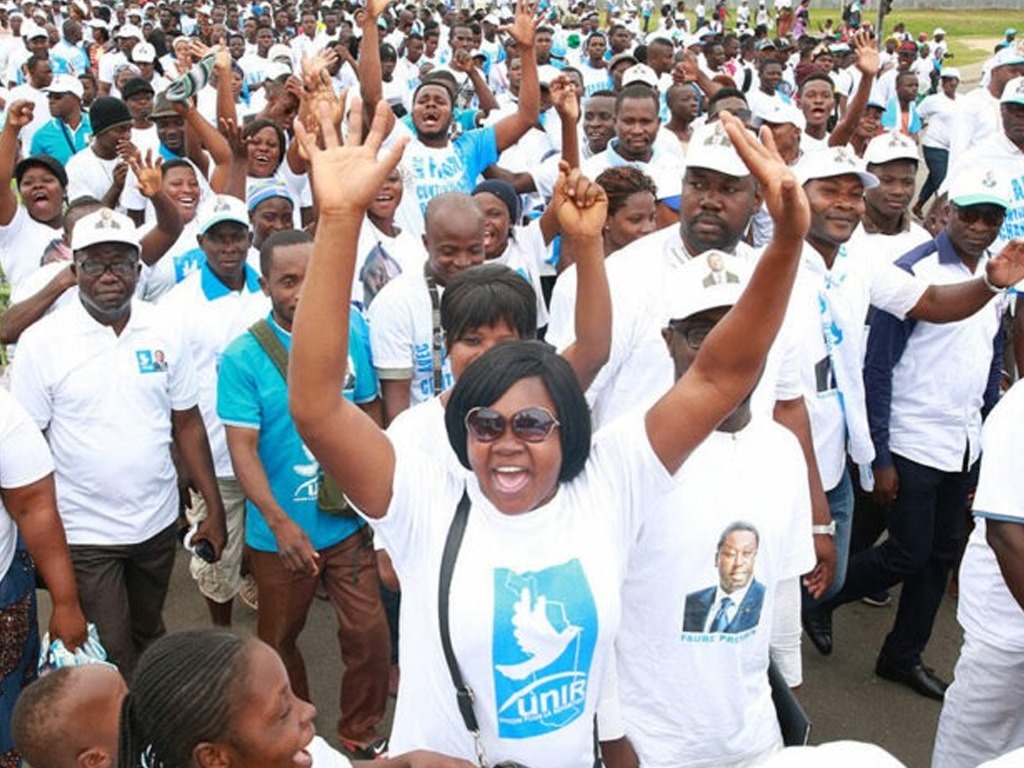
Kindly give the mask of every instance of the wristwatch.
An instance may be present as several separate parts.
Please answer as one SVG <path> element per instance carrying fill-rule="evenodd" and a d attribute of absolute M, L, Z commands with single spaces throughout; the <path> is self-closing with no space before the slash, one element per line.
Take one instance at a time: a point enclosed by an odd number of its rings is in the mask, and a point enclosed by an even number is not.
<path fill-rule="evenodd" d="M 827 535 L 834 538 L 836 531 L 836 523 L 834 519 L 827 524 L 823 525 L 812 525 L 812 535 Z"/>

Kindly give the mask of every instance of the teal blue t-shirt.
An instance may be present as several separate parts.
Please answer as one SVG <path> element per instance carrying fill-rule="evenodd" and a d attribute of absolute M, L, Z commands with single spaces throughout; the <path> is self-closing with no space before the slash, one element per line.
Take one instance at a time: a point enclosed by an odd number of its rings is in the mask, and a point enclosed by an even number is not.
<path fill-rule="evenodd" d="M 287 387 L 278 370 L 251 333 L 246 332 L 229 345 L 222 356 L 218 376 L 218 414 L 226 425 L 259 430 L 258 452 L 274 496 L 283 510 L 305 531 L 315 549 L 321 550 L 343 541 L 364 524 L 359 518 L 329 514 L 321 511 L 316 503 L 319 486 L 319 463 L 300 438 L 289 412 Z M 378 396 L 378 384 L 370 353 L 368 326 L 357 310 L 352 308 L 350 318 L 348 374 L 344 392 L 345 398 L 357 403 L 369 402 Z M 251 502 L 246 501 L 246 544 L 259 551 L 277 552 L 276 539 L 259 510 Z M 290 350 L 291 336 L 268 317 L 269 323 L 286 348 Z"/>

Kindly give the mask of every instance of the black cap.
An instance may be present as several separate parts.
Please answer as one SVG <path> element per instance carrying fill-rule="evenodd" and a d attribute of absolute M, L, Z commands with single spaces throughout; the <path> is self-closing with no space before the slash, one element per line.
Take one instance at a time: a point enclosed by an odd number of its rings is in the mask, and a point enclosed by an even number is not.
<path fill-rule="evenodd" d="M 153 96 L 154 90 L 151 84 L 142 78 L 133 78 L 127 81 L 121 90 L 123 100 L 126 100 L 138 94 L 147 93 Z"/>
<path fill-rule="evenodd" d="M 120 99 L 108 96 L 95 99 L 90 108 L 90 120 L 94 136 L 98 136 L 111 128 L 132 123 L 132 117 L 125 103 Z"/>
<path fill-rule="evenodd" d="M 52 156 L 44 154 L 39 154 L 25 158 L 18 163 L 15 169 L 15 175 L 16 183 L 20 186 L 24 174 L 32 167 L 43 167 L 50 171 L 56 176 L 62 187 L 66 188 L 68 183 L 67 174 L 62 164 Z"/>

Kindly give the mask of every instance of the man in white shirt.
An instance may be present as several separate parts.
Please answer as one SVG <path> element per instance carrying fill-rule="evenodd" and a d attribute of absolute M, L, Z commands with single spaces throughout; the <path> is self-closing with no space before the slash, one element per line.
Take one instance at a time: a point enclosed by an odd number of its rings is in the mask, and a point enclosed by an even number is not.
<path fill-rule="evenodd" d="M 957 98 L 956 92 L 960 82 L 960 72 L 952 67 L 945 67 L 940 72 L 938 92 L 927 96 L 917 107 L 918 114 L 925 123 L 926 130 L 921 140 L 922 151 L 929 173 L 913 209 L 914 216 L 923 218 L 924 205 L 941 187 L 945 179 L 949 163 L 949 153 L 952 130 L 958 117 L 957 112 L 964 102 Z"/>
<path fill-rule="evenodd" d="M 223 500 L 228 539 L 221 561 L 211 564 L 193 554 L 190 570 L 206 600 L 212 621 L 217 625 L 230 625 L 233 599 L 242 589 L 241 563 L 243 548 L 244 498 L 231 465 L 223 424 L 216 412 L 218 360 L 226 347 L 269 311 L 269 301 L 260 289 L 258 275 L 246 262 L 250 240 L 249 218 L 244 202 L 226 195 L 217 195 L 207 202 L 197 216 L 199 223 L 196 232 L 205 260 L 201 268 L 176 285 L 160 302 L 160 307 L 182 324 L 184 338 L 192 353 L 198 380 L 199 405 L 210 440 L 218 489 Z M 192 522 L 202 521 L 208 512 L 201 499 L 194 495 L 188 515 Z"/>
<path fill-rule="evenodd" d="M 868 258 L 879 258 L 892 262 L 918 245 L 932 239 L 924 228 L 912 221 L 909 208 L 914 195 L 919 158 L 917 145 L 911 138 L 899 133 L 891 132 L 882 134 L 869 141 L 864 154 L 867 170 L 879 180 L 879 185 L 865 190 L 865 214 L 847 245 L 851 250 Z"/>
<path fill-rule="evenodd" d="M 71 157 L 67 164 L 69 183 L 69 198 L 74 199 L 80 196 L 92 196 L 99 200 L 107 207 L 125 210 L 120 200 L 129 169 L 126 157 L 130 153 L 133 119 L 127 105 L 116 97 L 100 97 L 94 103 L 90 111 L 93 138 L 90 146 Z"/>
<path fill-rule="evenodd" d="M 841 526 L 837 538 L 839 562 L 836 582 L 823 602 L 804 600 L 803 626 L 818 651 L 827 655 L 832 651 L 831 613 L 834 606 L 828 599 L 843 587 L 853 496 L 846 451 L 861 470 L 861 485 L 871 489 L 870 463 L 875 455 L 868 424 L 862 375 L 865 338 L 864 320 L 871 305 L 900 319 L 907 317 L 934 323 L 956 322 L 975 313 L 993 298 L 993 292 L 1014 284 L 1024 275 L 1024 254 L 1014 247 L 987 262 L 984 276 L 950 285 L 931 285 L 887 262 L 847 248 L 848 241 L 864 215 L 863 189 L 877 185 L 876 179 L 847 148 L 839 147 L 808 155 L 798 169 L 811 205 L 812 219 L 787 317 L 803 346 L 801 375 L 803 392 L 810 416 L 815 452 L 834 520 Z"/>
<path fill-rule="evenodd" d="M 1019 383 L 1006 393 L 986 421 L 982 437 L 984 457 L 973 505 L 975 523 L 959 571 L 958 621 L 964 630 L 964 642 L 956 665 L 955 679 L 947 691 L 939 721 L 931 768 L 967 768 L 1024 747 L 1024 700 L 1019 684 L 1024 664 L 1024 585 L 1019 564 L 1024 561 L 1024 475 L 1020 470 L 1020 458 L 1024 453 L 1024 432 L 1019 428 L 1024 418 L 1024 385 Z M 1019 764 L 1022 755 L 1019 751 L 998 764 L 1008 767 Z"/>
<path fill-rule="evenodd" d="M 128 63 L 134 47 L 142 41 L 143 37 L 141 30 L 131 24 L 123 24 L 116 33 L 119 49 L 113 52 L 109 52 L 101 58 L 98 68 L 98 95 L 103 96 L 112 94 L 116 95 L 116 89 L 114 85 L 114 73 L 120 65 Z"/>
<path fill-rule="evenodd" d="M 223 509 L 215 482 L 207 437 L 199 411 L 192 358 L 178 327 L 150 306 L 132 301 L 140 269 L 138 235 L 133 221 L 106 208 L 79 220 L 71 240 L 80 299 L 38 322 L 22 335 L 12 373 L 12 391 L 46 435 L 55 459 L 59 508 L 69 542 L 82 605 L 89 620 L 95 622 L 111 660 L 129 677 L 139 654 L 165 631 L 161 613 L 175 558 L 178 503 L 177 477 L 170 449 L 173 442 L 185 468 L 207 502 L 210 514 L 193 538 L 207 542 L 215 560 L 225 543 Z"/>
<path fill-rule="evenodd" d="M 991 75 L 987 85 L 980 85 L 965 95 L 959 107 L 950 138 L 950 163 L 955 164 L 969 160 L 965 153 L 973 146 L 998 133 L 1000 128 L 999 101 L 1008 82 L 1024 74 L 1024 56 L 1014 48 L 1005 48 L 991 59 Z"/>

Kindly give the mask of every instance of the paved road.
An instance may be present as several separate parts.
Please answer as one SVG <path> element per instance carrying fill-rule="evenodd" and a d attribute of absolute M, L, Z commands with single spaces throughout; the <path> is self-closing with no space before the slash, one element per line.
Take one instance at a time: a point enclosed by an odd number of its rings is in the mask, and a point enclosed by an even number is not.
<path fill-rule="evenodd" d="M 938 704 L 918 696 L 899 686 L 873 677 L 874 659 L 893 617 L 894 607 L 874 608 L 856 602 L 835 613 L 836 648 L 831 658 L 822 657 L 804 640 L 804 684 L 798 694 L 813 720 L 812 743 L 842 739 L 856 739 L 881 744 L 911 768 L 928 768 L 933 738 L 940 708 Z M 312 694 L 319 711 L 317 730 L 331 743 L 338 745 L 334 729 L 338 713 L 337 692 L 342 670 L 333 615 L 327 603 L 316 600 L 301 643 L 309 670 Z M 185 557 L 179 554 L 166 611 L 167 626 L 172 630 L 208 625 L 205 606 L 189 577 Z M 960 643 L 960 632 L 955 620 L 955 600 L 945 598 L 926 659 L 944 679 L 950 679 Z M 236 606 L 236 630 L 248 634 L 255 633 L 255 614 L 243 606 Z"/>

